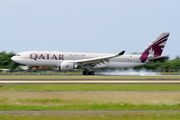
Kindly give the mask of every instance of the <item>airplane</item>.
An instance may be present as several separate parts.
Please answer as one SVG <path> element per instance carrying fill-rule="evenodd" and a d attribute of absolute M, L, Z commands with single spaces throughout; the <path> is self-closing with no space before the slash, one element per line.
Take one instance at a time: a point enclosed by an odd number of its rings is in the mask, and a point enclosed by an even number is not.
<path fill-rule="evenodd" d="M 30 51 L 17 53 L 16 55 L 11 58 L 14 61 L 21 64 L 28 65 L 28 67 L 27 71 L 30 72 L 31 68 L 31 66 L 52 66 L 56 67 L 57 70 L 65 71 L 77 69 L 81 69 L 83 70 L 82 74 L 85 75 L 94 75 L 95 73 L 93 70 L 97 68 L 112 68 L 116 69 L 132 67 L 143 65 L 154 61 L 166 59 L 167 55 L 165 56 L 161 56 L 162 53 L 166 43 L 170 34 L 171 33 L 164 33 L 166 32 L 159 34 L 150 44 L 141 51 L 135 54 L 125 55 L 125 51 L 123 51 L 118 54 L 109 54 L 89 53 L 85 53 L 65 52 L 60 52 L 56 51 L 52 52 L 46 51 Z"/>

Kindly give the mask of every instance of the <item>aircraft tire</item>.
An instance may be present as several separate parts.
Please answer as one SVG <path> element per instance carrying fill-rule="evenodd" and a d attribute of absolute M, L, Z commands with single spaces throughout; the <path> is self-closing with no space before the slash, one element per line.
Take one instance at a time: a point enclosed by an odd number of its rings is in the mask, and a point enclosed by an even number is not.
<path fill-rule="evenodd" d="M 90 71 L 90 75 L 94 75 L 95 74 L 94 71 Z"/>
<path fill-rule="evenodd" d="M 86 71 L 83 71 L 83 75 L 86 75 L 85 72 Z"/>
<path fill-rule="evenodd" d="M 85 74 L 88 75 L 89 75 L 89 71 L 85 71 Z"/>
<path fill-rule="evenodd" d="M 88 71 L 83 71 L 83 75 L 89 75 L 91 73 Z"/>

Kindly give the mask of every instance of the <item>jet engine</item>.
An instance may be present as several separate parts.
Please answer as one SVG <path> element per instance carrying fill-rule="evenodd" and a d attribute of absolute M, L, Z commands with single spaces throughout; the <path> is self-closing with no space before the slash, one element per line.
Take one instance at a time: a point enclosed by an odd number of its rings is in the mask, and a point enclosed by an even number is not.
<path fill-rule="evenodd" d="M 64 61 L 64 62 L 61 63 L 61 70 L 63 71 L 70 70 L 77 69 L 78 65 L 77 64 Z"/>

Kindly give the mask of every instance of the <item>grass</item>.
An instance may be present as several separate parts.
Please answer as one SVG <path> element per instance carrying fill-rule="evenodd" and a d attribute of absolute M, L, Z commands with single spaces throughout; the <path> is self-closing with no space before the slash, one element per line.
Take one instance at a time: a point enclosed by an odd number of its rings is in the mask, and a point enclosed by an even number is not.
<path fill-rule="evenodd" d="M 110 114 L 86 115 L 53 115 L 0 115 L 0 119 L 3 120 L 18 120 L 22 119 L 31 120 L 110 120 L 108 119 L 115 120 L 128 120 L 126 119 L 133 120 L 179 120 L 180 118 L 180 113 L 155 113 L 150 112 L 146 113 L 135 113 L 131 114 L 127 113 L 115 114 Z"/>
<path fill-rule="evenodd" d="M 0 91 L 9 91 L 30 92 L 49 92 L 66 91 L 180 91 L 180 85 L 178 84 L 22 84 L 18 85 L 15 84 L 11 85 L 0 85 Z"/>
<path fill-rule="evenodd" d="M 171 92 L 165 91 L 161 91 L 157 92 L 157 91 L 152 92 L 138 91 L 70 91 L 68 92 L 0 92 L 0 110 L 180 110 L 180 93 L 179 91 Z"/>
<path fill-rule="evenodd" d="M 140 105 L 126 104 L 121 105 L 119 104 L 114 104 L 108 103 L 110 104 L 100 104 L 84 105 L 74 105 L 58 106 L 36 106 L 20 105 L 0 105 L 0 110 L 6 110 L 4 111 L 15 110 L 180 110 L 180 105 L 172 105 L 174 106 L 166 105 L 159 105 L 161 106 L 157 105 L 158 106 L 150 105 Z"/>
<path fill-rule="evenodd" d="M 180 84 L 24 84 L 18 85 L 14 84 L 12 85 L 0 85 L 0 110 L 180 110 Z M 83 76 L 30 76 L 33 77 L 64 77 L 85 77 Z M 107 77 L 105 76 L 92 76 L 95 77 Z M 16 77 L 20 77 L 24 78 L 25 76 L 14 76 Z M 13 76 L 7 76 L 10 77 L 15 77 Z M 92 77 L 90 76 L 84 76 L 87 77 Z M 115 77 L 120 77 L 118 76 L 112 76 Z M 152 77 L 151 75 L 147 77 Z M 29 78 L 29 76 L 25 77 Z"/>
<path fill-rule="evenodd" d="M 1 85 L 0 90 L 0 110 L 180 110 L 180 89 L 179 84 L 22 84 L 20 85 Z"/>

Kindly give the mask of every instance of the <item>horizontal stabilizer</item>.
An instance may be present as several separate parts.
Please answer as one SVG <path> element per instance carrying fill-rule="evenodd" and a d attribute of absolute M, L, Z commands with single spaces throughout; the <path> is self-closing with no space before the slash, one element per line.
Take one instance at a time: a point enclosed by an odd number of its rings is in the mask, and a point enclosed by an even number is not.
<path fill-rule="evenodd" d="M 154 62 L 160 60 L 166 59 L 168 56 L 167 54 L 167 56 L 163 56 L 155 57 L 148 57 L 148 60 L 152 62 Z"/>

